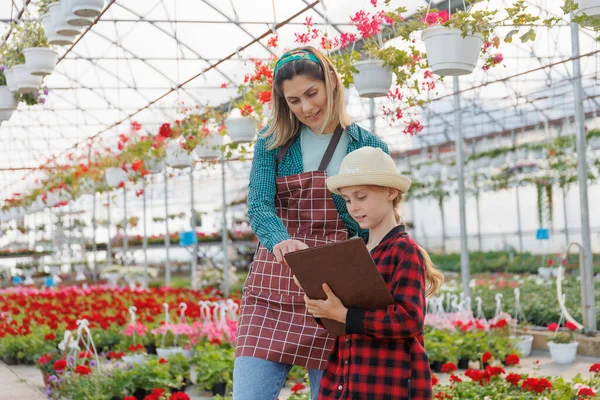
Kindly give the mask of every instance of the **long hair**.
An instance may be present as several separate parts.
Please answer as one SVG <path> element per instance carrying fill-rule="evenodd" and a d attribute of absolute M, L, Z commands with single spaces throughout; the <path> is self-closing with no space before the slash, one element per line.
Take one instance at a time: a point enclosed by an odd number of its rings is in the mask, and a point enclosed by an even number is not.
<path fill-rule="evenodd" d="M 324 82 L 327 98 L 323 121 L 317 133 L 322 133 L 332 119 L 337 120 L 344 129 L 352 123 L 346 108 L 343 91 L 343 84 L 332 63 L 328 58 L 316 49 L 310 46 L 296 48 L 296 50 L 304 50 L 310 52 L 319 60 L 319 64 L 307 59 L 300 59 L 289 62 L 281 66 L 273 78 L 272 95 L 273 117 L 268 129 L 264 134 L 265 137 L 271 137 L 268 148 L 273 149 L 281 146 L 288 142 L 297 132 L 301 128 L 301 123 L 291 111 L 283 94 L 282 86 L 286 80 L 290 80 L 297 76 L 302 75 Z"/>
<path fill-rule="evenodd" d="M 427 251 L 417 244 L 418 249 L 423 259 L 424 263 L 426 278 L 426 298 L 434 295 L 444 282 L 444 275 L 433 263 Z M 403 222 L 398 210 L 399 205 L 402 199 L 402 193 L 398 192 L 398 196 L 393 199 L 393 203 L 394 215 L 397 223 L 400 224 Z"/>

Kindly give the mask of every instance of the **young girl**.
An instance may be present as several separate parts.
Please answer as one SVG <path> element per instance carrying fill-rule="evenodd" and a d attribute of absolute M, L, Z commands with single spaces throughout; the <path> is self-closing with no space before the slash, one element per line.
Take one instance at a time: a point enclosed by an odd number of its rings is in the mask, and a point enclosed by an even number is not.
<path fill-rule="evenodd" d="M 233 400 L 276 400 L 288 374 L 294 364 L 308 369 L 312 400 L 317 398 L 321 377 L 334 341 L 306 310 L 303 291 L 294 283 L 289 267 L 282 263 L 286 253 L 300 249 L 345 240 L 350 236 L 367 234 L 349 214 L 344 201 L 339 195 L 331 195 L 326 184 L 326 178 L 336 174 L 344 157 L 350 152 L 365 146 L 378 147 L 387 152 L 387 146 L 373 134 L 352 123 L 346 111 L 341 81 L 330 60 L 312 47 L 304 47 L 283 54 L 276 64 L 273 75 L 273 116 L 267 129 L 259 134 L 256 142 L 249 182 L 248 211 L 250 223 L 260 242 L 254 257 L 244 289 L 238 322 L 233 382 Z"/>
<path fill-rule="evenodd" d="M 326 284 L 322 285 L 328 300 L 311 300 L 304 296 L 308 311 L 317 318 L 330 318 L 346 324 L 346 335 L 337 337 L 321 382 L 319 399 L 362 399 L 419 400 L 432 399 L 431 374 L 423 338 L 424 317 L 426 310 L 426 296 L 433 295 L 443 282 L 443 274 L 434 267 L 427 253 L 412 240 L 404 230 L 397 209 L 403 195 L 410 188 L 410 180 L 397 172 L 393 159 L 379 149 L 365 147 L 348 154 L 342 162 L 339 174 L 327 179 L 327 188 L 345 199 L 350 214 L 362 228 L 370 230 L 366 244 L 396 303 L 384 309 L 367 310 L 346 308 Z"/>

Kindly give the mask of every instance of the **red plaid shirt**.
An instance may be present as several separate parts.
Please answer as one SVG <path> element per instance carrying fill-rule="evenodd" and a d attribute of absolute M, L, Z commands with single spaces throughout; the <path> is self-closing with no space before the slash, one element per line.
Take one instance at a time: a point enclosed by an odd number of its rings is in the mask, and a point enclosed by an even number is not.
<path fill-rule="evenodd" d="M 424 347 L 423 328 L 426 309 L 425 292 L 425 277 L 424 262 L 416 244 L 404 230 L 403 226 L 398 226 L 390 231 L 378 245 L 370 252 L 396 302 L 386 309 L 367 310 L 348 309 L 345 335 L 337 338 L 326 367 L 321 383 L 319 400 L 338 399 L 351 399 L 428 400 L 432 398 L 432 386 L 429 362 Z"/>

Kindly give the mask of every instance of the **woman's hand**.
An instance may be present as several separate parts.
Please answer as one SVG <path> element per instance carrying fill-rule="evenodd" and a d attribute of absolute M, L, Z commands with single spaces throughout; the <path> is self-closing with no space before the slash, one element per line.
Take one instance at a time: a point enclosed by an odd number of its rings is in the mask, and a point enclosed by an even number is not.
<path fill-rule="evenodd" d="M 334 294 L 325 282 L 322 286 L 324 291 L 327 296 L 327 300 L 311 300 L 305 294 L 304 298 L 308 312 L 312 314 L 316 318 L 326 318 L 345 323 L 346 321 L 347 308 L 343 305 L 339 298 Z"/>
<path fill-rule="evenodd" d="M 285 263 L 284 255 L 291 252 L 308 248 L 308 247 L 305 243 L 298 240 L 293 239 L 289 239 L 281 242 L 274 246 L 273 253 L 277 262 L 281 263 Z"/>

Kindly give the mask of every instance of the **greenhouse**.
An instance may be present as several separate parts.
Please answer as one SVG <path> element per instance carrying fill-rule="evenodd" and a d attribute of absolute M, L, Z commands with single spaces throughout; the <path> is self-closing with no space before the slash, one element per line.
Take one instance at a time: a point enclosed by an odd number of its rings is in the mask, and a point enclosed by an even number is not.
<path fill-rule="evenodd" d="M 0 10 L 0 188 L 0 399 L 265 399 L 591 399 L 600 396 L 600 210 L 600 190 L 600 0 L 285 0 L 2 0 Z M 354 280 L 350 264 L 345 279 L 325 282 L 319 275 L 345 257 L 358 265 L 358 258 L 334 252 L 362 237 L 357 254 L 372 256 L 360 267 L 378 269 L 392 299 L 387 306 L 360 306 L 340 295 L 336 285 L 354 285 L 365 305 L 377 297 L 376 285 Z M 318 271 L 310 280 L 331 286 L 316 297 L 285 255 L 305 250 L 306 266 Z M 386 361 L 386 368 L 368 367 L 360 353 Z M 313 257 L 321 245 L 329 246 L 332 262 Z"/>

